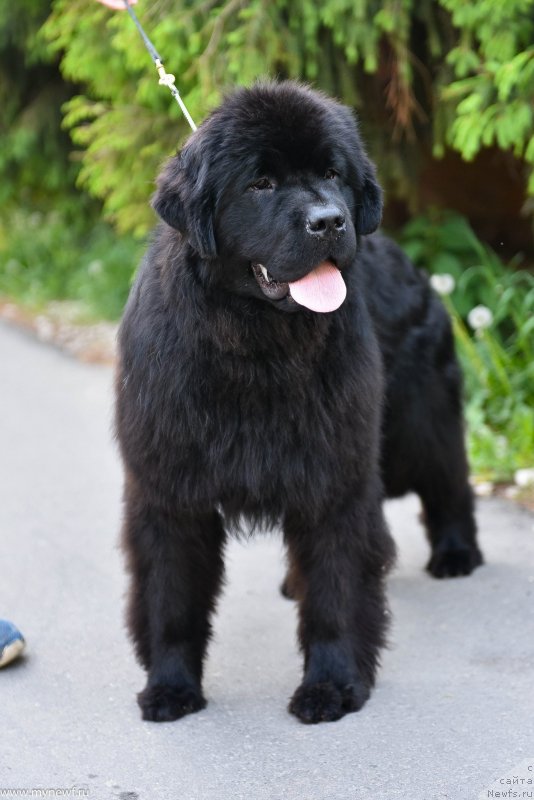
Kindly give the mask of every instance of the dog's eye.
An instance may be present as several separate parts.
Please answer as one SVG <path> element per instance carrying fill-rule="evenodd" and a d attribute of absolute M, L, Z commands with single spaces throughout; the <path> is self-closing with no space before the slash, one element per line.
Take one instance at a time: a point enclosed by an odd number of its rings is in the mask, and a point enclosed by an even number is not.
<path fill-rule="evenodd" d="M 326 170 L 325 175 L 324 174 L 325 179 L 332 180 L 338 177 L 339 177 L 339 172 L 333 168 L 330 168 Z"/>
<path fill-rule="evenodd" d="M 274 188 L 272 181 L 266 177 L 262 177 L 253 183 L 249 188 L 253 190 L 259 190 L 257 191 L 265 190 L 269 190 Z"/>

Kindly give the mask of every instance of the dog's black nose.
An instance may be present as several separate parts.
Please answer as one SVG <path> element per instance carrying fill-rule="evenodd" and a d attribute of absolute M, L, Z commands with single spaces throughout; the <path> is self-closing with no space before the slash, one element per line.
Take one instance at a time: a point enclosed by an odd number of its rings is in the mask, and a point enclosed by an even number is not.
<path fill-rule="evenodd" d="M 332 205 L 325 206 L 321 205 L 310 206 L 307 213 L 306 228 L 309 234 L 314 236 L 323 238 L 332 235 L 337 235 L 345 231 L 345 216 L 339 207 Z"/>

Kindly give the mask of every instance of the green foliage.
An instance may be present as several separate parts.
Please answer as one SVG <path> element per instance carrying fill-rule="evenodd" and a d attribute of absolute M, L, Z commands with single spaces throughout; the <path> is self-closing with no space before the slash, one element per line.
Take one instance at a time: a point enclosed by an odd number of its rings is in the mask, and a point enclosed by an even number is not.
<path fill-rule="evenodd" d="M 509 479 L 517 467 L 531 467 L 534 450 L 534 277 L 526 273 L 502 273 L 501 282 L 495 290 L 492 283 L 496 276 L 484 264 L 472 269 L 469 278 L 486 289 L 488 295 L 493 287 L 494 322 L 490 328 L 472 336 L 468 331 L 459 315 L 455 314 L 455 328 L 459 351 L 466 377 L 466 390 L 468 398 L 467 417 L 472 464 L 476 472 L 493 479 Z M 460 283 L 458 294 L 463 290 Z"/>
<path fill-rule="evenodd" d="M 75 169 L 68 157 L 70 143 L 66 133 L 61 134 L 61 105 L 69 96 L 69 90 L 38 34 L 40 28 L 50 11 L 50 3 L 45 0 L 20 0 L 16 3 L 6 0 L 0 0 L 0 105 L 2 112 L 0 119 L 0 203 L 3 207 L 23 203 L 49 202 L 72 185 Z"/>
<path fill-rule="evenodd" d="M 119 315 L 127 293 L 130 278 L 139 254 L 139 248 L 128 235 L 119 240 L 110 226 L 99 221 L 100 206 L 86 196 L 81 198 L 73 185 L 80 166 L 71 156 L 72 145 L 68 134 L 61 129 L 62 106 L 73 94 L 73 88 L 62 79 L 56 60 L 39 32 L 51 9 L 50 0 L 0 0 L 0 182 L 0 295 L 20 300 L 30 307 L 38 307 L 53 299 L 73 298 L 81 301 L 87 314 L 115 318 Z"/>
<path fill-rule="evenodd" d="M 201 2 L 161 0 L 154 7 L 136 7 L 159 52 L 166 58 L 166 67 L 177 75 L 179 90 L 194 118 L 199 122 L 220 99 L 227 86 L 251 83 L 254 79 L 271 75 L 306 79 L 358 106 L 367 76 L 378 71 L 386 42 L 394 75 L 388 102 L 395 115 L 394 126 L 410 127 L 412 113 L 420 113 L 412 87 L 412 59 L 409 49 L 413 0 L 328 0 L 318 3 L 289 0 L 207 0 Z M 104 200 L 106 212 L 121 229 L 144 233 L 154 222 L 146 204 L 147 191 L 164 155 L 171 153 L 189 131 L 180 111 L 165 90 L 157 86 L 156 76 L 139 35 L 127 15 L 110 11 L 86 0 L 54 0 L 53 13 L 43 29 L 54 52 L 61 53 L 64 76 L 85 86 L 85 91 L 67 104 L 65 122 L 82 153 L 81 186 Z M 432 4 L 424 3 L 428 19 L 435 19 Z M 135 160 L 135 178 L 132 182 L 132 164 Z"/>
<path fill-rule="evenodd" d="M 53 300 L 73 299 L 80 301 L 86 317 L 116 319 L 121 314 L 128 292 L 134 266 L 139 261 L 141 245 L 129 236 L 117 237 L 109 225 L 99 222 L 89 228 L 82 213 L 73 215 L 72 209 L 64 208 L 45 213 L 18 211 L 12 212 L 0 222 L 0 296 L 22 301 L 24 305 L 36 310 Z M 77 209 L 83 212 L 83 205 Z"/>
<path fill-rule="evenodd" d="M 368 0 L 306 0 L 161 0 L 154 5 L 139 3 L 136 9 L 170 70 L 177 75 L 179 88 L 195 120 L 201 121 L 229 85 L 251 83 L 255 78 L 274 75 L 306 79 L 362 110 L 364 125 L 390 195 L 409 195 L 422 156 L 432 144 L 436 156 L 449 144 L 471 160 L 482 147 L 494 144 L 523 158 L 531 171 L 529 191 L 534 196 L 534 0 Z M 181 113 L 157 81 L 144 46 L 128 16 L 84 0 L 54 0 L 52 13 L 42 32 L 54 54 L 60 54 L 63 75 L 85 88 L 66 105 L 65 123 L 81 153 L 80 186 L 103 200 L 107 214 L 121 229 L 143 234 L 154 221 L 146 205 L 147 190 L 163 156 L 172 152 L 189 131 Z"/>
<path fill-rule="evenodd" d="M 451 13 L 453 23 L 461 32 L 457 45 L 448 52 L 447 60 L 452 68 L 455 79 L 442 89 L 442 98 L 448 105 L 448 125 L 443 132 L 445 141 L 459 151 L 469 161 L 484 147 L 495 145 L 504 150 L 512 149 L 516 156 L 525 159 L 530 169 L 528 192 L 534 196 L 534 3 L 530 0 L 478 0 L 474 3 L 467 3 L 462 0 L 441 0 L 442 5 Z M 438 142 L 437 151 L 441 148 L 443 142 Z"/>
<path fill-rule="evenodd" d="M 532 466 L 534 442 L 534 275 L 524 270 L 515 270 L 511 264 L 506 268 L 496 254 L 478 240 L 464 218 L 451 214 L 416 219 L 405 228 L 401 240 L 405 249 L 418 265 L 436 275 L 451 274 L 455 280 L 454 292 L 444 298 L 452 315 L 459 355 L 464 369 L 470 456 L 475 473 L 496 480 L 509 479 L 516 468 Z M 493 318 L 489 327 L 473 331 L 468 323 L 469 313 L 478 304 L 490 310 Z"/>

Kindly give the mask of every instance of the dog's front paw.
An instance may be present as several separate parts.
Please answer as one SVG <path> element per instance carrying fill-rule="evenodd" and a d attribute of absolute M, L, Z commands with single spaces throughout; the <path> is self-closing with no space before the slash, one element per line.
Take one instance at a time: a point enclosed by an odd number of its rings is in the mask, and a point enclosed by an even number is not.
<path fill-rule="evenodd" d="M 482 554 L 476 545 L 454 544 L 447 543 L 435 548 L 427 565 L 427 569 L 434 577 L 439 578 L 462 576 L 471 574 L 476 567 L 480 566 L 483 562 Z"/>
<path fill-rule="evenodd" d="M 142 713 L 142 719 L 149 721 L 161 722 L 176 720 L 188 714 L 196 712 L 205 707 L 206 701 L 199 690 L 189 686 L 179 687 L 164 685 L 156 685 L 151 687 L 147 686 L 137 697 Z"/>
<path fill-rule="evenodd" d="M 326 681 L 321 683 L 302 685 L 296 690 L 289 704 L 289 711 L 305 724 L 313 724 L 338 720 L 346 714 L 360 710 L 370 695 L 369 689 L 361 682 L 337 686 L 333 681 Z"/>

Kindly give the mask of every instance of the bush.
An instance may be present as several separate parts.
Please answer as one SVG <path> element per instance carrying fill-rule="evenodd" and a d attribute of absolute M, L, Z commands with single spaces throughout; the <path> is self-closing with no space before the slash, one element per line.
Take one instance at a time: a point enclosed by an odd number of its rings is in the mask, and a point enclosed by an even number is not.
<path fill-rule="evenodd" d="M 484 147 L 495 145 L 524 160 L 530 195 L 534 196 L 534 0 L 432 0 L 357 0 L 271 0 L 206 0 L 196 3 L 159 0 L 158 4 L 138 6 L 144 25 L 173 73 L 193 118 L 200 122 L 230 85 L 249 84 L 258 77 L 275 76 L 308 80 L 361 111 L 363 127 L 390 197 L 410 197 L 416 207 L 413 191 L 423 159 L 443 154 L 447 145 L 457 149 L 465 159 L 471 159 Z M 144 234 L 152 221 L 144 199 L 163 154 L 171 153 L 189 129 L 181 113 L 165 90 L 157 85 L 156 76 L 138 33 L 126 14 L 112 12 L 88 0 L 54 0 L 52 14 L 43 29 L 53 52 L 60 55 L 63 75 L 83 88 L 66 106 L 65 123 L 81 153 L 80 185 L 104 201 L 105 211 L 119 228 Z M 131 165 L 135 159 L 135 177 L 132 182 Z"/>
<path fill-rule="evenodd" d="M 74 87 L 63 80 L 56 60 L 39 32 L 51 10 L 51 0 L 0 0 L 0 162 L 0 295 L 14 298 L 35 309 L 54 299 L 77 299 L 86 316 L 116 318 L 121 310 L 138 257 L 139 248 L 128 234 L 118 238 L 110 226 L 100 221 L 101 205 L 76 191 L 73 185 L 80 168 L 67 132 L 61 130 L 61 106 L 73 95 Z"/>
<path fill-rule="evenodd" d="M 100 221 L 89 227 L 85 216 L 71 218 L 67 211 L 55 210 L 47 213 L 19 211 L 11 213 L 0 225 L 0 295 L 21 301 L 30 308 L 39 309 L 51 300 L 73 299 L 80 301 L 82 313 L 88 320 L 99 318 L 116 319 L 121 314 L 132 276 L 140 255 L 141 245 L 130 236 L 118 236 L 108 224 Z"/>
<path fill-rule="evenodd" d="M 464 370 L 470 457 L 473 469 L 478 474 L 492 480 L 508 480 L 517 468 L 533 466 L 534 445 L 534 276 L 525 270 L 515 270 L 513 263 L 506 267 L 494 253 L 477 239 L 465 219 L 454 214 L 436 215 L 415 220 L 406 227 L 401 237 L 401 244 L 416 264 L 429 270 L 433 274 L 432 282 L 443 295 L 453 318 L 458 352 Z"/>

